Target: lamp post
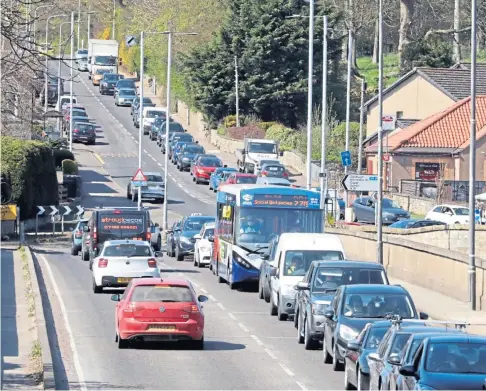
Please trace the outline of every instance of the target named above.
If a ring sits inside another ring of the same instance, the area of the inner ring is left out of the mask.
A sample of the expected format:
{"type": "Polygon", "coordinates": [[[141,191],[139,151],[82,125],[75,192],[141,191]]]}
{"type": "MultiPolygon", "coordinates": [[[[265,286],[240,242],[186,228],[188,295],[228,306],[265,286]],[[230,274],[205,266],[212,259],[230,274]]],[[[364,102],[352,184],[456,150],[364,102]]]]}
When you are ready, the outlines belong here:
{"type": "MultiPolygon", "coordinates": [[[[59,38],[58,59],[58,98],[59,112],[61,109],[61,61],[61,52],[62,32],[62,26],[66,24],[69,24],[71,22],[62,22],[59,27],[59,38]]],[[[60,132],[61,130],[60,122],[60,118],[59,117],[57,121],[58,123],[58,128],[60,132]]]]}
{"type": "Polygon", "coordinates": [[[77,48],[79,51],[80,47],[80,32],[81,14],[81,0],[78,0],[78,4],[77,21],[77,48]]]}
{"type": "Polygon", "coordinates": [[[74,12],[71,12],[71,48],[70,71],[70,120],[69,149],[72,153],[73,124],[73,80],[74,76],[73,72],[74,68],[74,12]]]}
{"type": "Polygon", "coordinates": [[[312,149],[312,104],[313,82],[313,49],[314,27],[314,0],[309,0],[309,28],[308,71],[308,86],[307,129],[307,165],[306,169],[307,173],[307,189],[311,188],[312,181],[311,177],[312,173],[311,169],[312,149]]]}
{"type": "Polygon", "coordinates": [[[94,11],[88,11],[87,14],[88,15],[87,22],[87,32],[88,44],[89,46],[90,33],[91,19],[91,15],[97,13],[94,11]]]}
{"type": "Polygon", "coordinates": [[[115,30],[116,8],[116,0],[113,0],[113,13],[112,30],[112,38],[114,41],[115,37],[115,30]]]}
{"type": "MultiPolygon", "coordinates": [[[[351,93],[351,83],[352,63],[352,59],[353,37],[352,32],[353,31],[349,30],[348,35],[348,56],[347,63],[347,84],[346,107],[346,118],[345,141],[345,151],[349,151],[350,122],[350,115],[351,93]]],[[[346,190],[344,199],[345,205],[345,212],[349,205],[348,193],[346,190]]],[[[347,164],[344,168],[345,172],[345,176],[348,172],[348,168],[347,164]]]]}
{"type": "Polygon", "coordinates": [[[33,37],[35,48],[36,46],[36,28],[37,10],[38,10],[42,8],[54,7],[51,5],[41,5],[35,8],[37,9],[34,10],[34,14],[33,31],[34,29],[33,37]]]}
{"type": "Polygon", "coordinates": [[[383,264],[383,242],[382,238],[383,206],[383,135],[382,131],[383,129],[383,50],[383,0],[379,0],[379,55],[378,53],[379,61],[378,84],[378,121],[379,119],[378,128],[378,179],[379,185],[376,210],[377,212],[376,218],[377,234],[377,260],[379,264],[383,264]]]}
{"type": "Polygon", "coordinates": [[[47,56],[48,40],[49,22],[51,18],[64,17],[68,15],[62,14],[56,14],[58,15],[53,15],[47,18],[46,24],[45,45],[45,51],[46,49],[45,58],[45,80],[44,101],[44,112],[47,112],[48,102],[47,103],[48,93],[48,54],[47,56]]]}

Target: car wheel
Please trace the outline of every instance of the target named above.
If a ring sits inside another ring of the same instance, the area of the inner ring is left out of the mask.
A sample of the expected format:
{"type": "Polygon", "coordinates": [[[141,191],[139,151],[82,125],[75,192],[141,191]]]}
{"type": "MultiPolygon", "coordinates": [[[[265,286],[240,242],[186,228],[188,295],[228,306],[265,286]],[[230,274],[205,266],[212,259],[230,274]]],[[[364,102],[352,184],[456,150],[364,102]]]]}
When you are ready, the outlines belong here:
{"type": "Polygon", "coordinates": [[[79,251],[77,249],[74,245],[72,245],[71,250],[71,255],[77,256],[79,251]]]}
{"type": "Polygon", "coordinates": [[[91,259],[89,259],[89,269],[92,270],[93,270],[93,260],[91,259]]]}
{"type": "Polygon", "coordinates": [[[297,308],[296,307],[293,323],[294,321],[294,327],[297,328],[298,326],[298,322],[299,312],[297,308]]]}
{"type": "Polygon", "coordinates": [[[297,322],[298,323],[297,328],[297,340],[298,344],[303,344],[304,342],[304,336],[302,332],[302,326],[301,321],[299,316],[297,322]]]}
{"type": "Polygon", "coordinates": [[[194,261],[193,263],[195,267],[198,266],[197,253],[195,253],[194,256],[194,261]]]}
{"type": "Polygon", "coordinates": [[[131,195],[128,188],[127,187],[127,191],[126,195],[127,199],[130,199],[131,197],[131,195]]]}
{"type": "Polygon", "coordinates": [[[194,181],[195,183],[196,179],[193,175],[193,183],[194,181]]]}
{"type": "Polygon", "coordinates": [[[288,314],[283,312],[282,313],[280,301],[277,306],[277,316],[279,321],[286,321],[288,318],[288,314]]]}
{"type": "Polygon", "coordinates": [[[323,343],[323,362],[326,364],[331,364],[333,359],[332,358],[327,349],[327,345],[325,333],[324,332],[323,343]]]}
{"type": "Polygon", "coordinates": [[[97,286],[95,281],[93,278],[93,292],[96,294],[102,293],[103,292],[103,288],[99,286],[97,286]]]}
{"type": "Polygon", "coordinates": [[[349,378],[349,371],[347,367],[348,366],[345,366],[344,373],[344,389],[347,390],[354,390],[356,389],[354,385],[350,383],[349,378]]]}
{"type": "Polygon", "coordinates": [[[213,190],[213,186],[212,188],[211,184],[209,184],[209,190],[213,190]]]}
{"type": "Polygon", "coordinates": [[[88,261],[89,259],[89,254],[88,252],[84,252],[82,255],[83,262],[84,261],[88,261]]]}
{"type": "Polygon", "coordinates": [[[198,340],[192,341],[193,348],[196,350],[204,350],[204,336],[200,339],[202,340],[198,340]]]}
{"type": "Polygon", "coordinates": [[[307,318],[304,323],[304,346],[305,350],[315,350],[317,346],[317,342],[316,340],[312,338],[308,325],[308,323],[307,318]]]}
{"type": "Polygon", "coordinates": [[[154,247],[155,251],[160,251],[161,249],[161,236],[159,235],[157,239],[156,245],[154,247]]]}
{"type": "Polygon", "coordinates": [[[270,315],[272,316],[276,316],[278,311],[277,307],[274,303],[273,296],[272,292],[270,295],[270,315]]]}
{"type": "Polygon", "coordinates": [[[270,297],[271,293],[269,288],[265,280],[263,283],[263,297],[266,303],[269,303],[270,301],[270,297]]]}
{"type": "Polygon", "coordinates": [[[341,371],[345,368],[344,367],[343,363],[339,362],[339,361],[337,357],[337,351],[336,353],[337,348],[336,344],[334,344],[333,349],[333,353],[332,355],[333,359],[332,368],[334,371],[341,371]]]}

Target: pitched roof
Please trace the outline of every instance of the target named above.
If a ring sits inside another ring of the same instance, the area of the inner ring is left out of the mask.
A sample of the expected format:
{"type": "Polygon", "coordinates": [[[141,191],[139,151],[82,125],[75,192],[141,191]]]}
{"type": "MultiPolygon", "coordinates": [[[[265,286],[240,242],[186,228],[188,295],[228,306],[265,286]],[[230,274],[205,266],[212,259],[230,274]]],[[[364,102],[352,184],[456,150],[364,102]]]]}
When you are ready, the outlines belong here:
{"type": "MultiPolygon", "coordinates": [[[[413,69],[383,91],[384,96],[393,90],[414,75],[417,74],[433,85],[453,100],[458,101],[470,95],[470,64],[464,63],[454,65],[452,68],[441,68],[419,67],[413,69]]],[[[476,87],[478,95],[486,95],[486,64],[477,64],[476,73],[477,86],[476,87]]],[[[374,102],[378,100],[378,95],[376,95],[365,103],[365,108],[374,102]]]]}
{"type": "MultiPolygon", "coordinates": [[[[457,102],[444,111],[437,113],[402,130],[394,134],[388,138],[389,151],[395,151],[402,148],[424,148],[438,150],[452,148],[459,150],[466,148],[469,144],[470,122],[470,114],[471,108],[469,96],[461,101],[457,102]]],[[[486,95],[477,97],[476,107],[477,109],[477,139],[486,135],[486,95]]],[[[367,150],[369,152],[375,152],[371,145],[367,150]]]]}
{"type": "MultiPolygon", "coordinates": [[[[401,118],[396,120],[396,128],[393,130],[383,130],[382,135],[384,137],[393,133],[399,130],[406,128],[411,125],[421,120],[416,119],[407,119],[401,118]]],[[[376,141],[378,137],[378,132],[376,131],[365,139],[363,142],[364,145],[376,142],[376,141]]]]}

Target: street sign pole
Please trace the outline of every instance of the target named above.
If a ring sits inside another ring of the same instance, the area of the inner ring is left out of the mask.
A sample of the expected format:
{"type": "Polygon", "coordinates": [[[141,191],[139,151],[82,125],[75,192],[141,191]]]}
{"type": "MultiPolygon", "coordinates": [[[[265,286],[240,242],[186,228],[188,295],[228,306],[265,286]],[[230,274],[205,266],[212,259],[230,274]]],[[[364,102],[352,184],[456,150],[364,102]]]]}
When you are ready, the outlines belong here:
{"type": "Polygon", "coordinates": [[[141,186],[139,186],[138,189],[138,195],[137,200],[138,206],[138,210],[141,210],[141,186]]]}

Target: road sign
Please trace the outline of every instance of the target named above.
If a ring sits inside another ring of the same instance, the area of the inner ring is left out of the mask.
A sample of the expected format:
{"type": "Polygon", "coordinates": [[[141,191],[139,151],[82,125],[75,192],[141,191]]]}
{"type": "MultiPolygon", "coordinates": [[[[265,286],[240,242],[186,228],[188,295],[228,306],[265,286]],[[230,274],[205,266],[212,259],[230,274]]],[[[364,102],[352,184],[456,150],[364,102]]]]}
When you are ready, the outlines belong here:
{"type": "Polygon", "coordinates": [[[64,206],[65,212],[64,211],[63,216],[70,214],[72,210],[71,209],[69,206],[64,206]]]}
{"type": "Polygon", "coordinates": [[[348,167],[352,165],[351,155],[350,151],[344,151],[342,152],[341,153],[341,158],[342,166],[344,167],[348,167]]]}
{"type": "Polygon", "coordinates": [[[396,116],[390,115],[384,115],[382,118],[382,129],[385,131],[391,131],[395,130],[396,126],[396,116]]]}
{"type": "Polygon", "coordinates": [[[136,171],[136,172],[134,176],[132,177],[132,181],[137,182],[146,182],[147,180],[147,179],[140,168],[136,171]]]}
{"type": "Polygon", "coordinates": [[[346,191],[355,191],[359,192],[363,191],[379,191],[379,183],[378,176],[370,175],[346,175],[341,182],[343,186],[346,191]]]}
{"type": "Polygon", "coordinates": [[[0,220],[3,221],[15,221],[17,218],[17,205],[15,204],[9,204],[7,205],[1,205],[0,208],[0,220]]]}
{"type": "Polygon", "coordinates": [[[59,210],[54,206],[50,206],[50,207],[52,211],[52,212],[48,214],[51,216],[53,216],[57,214],[59,210]]]}
{"type": "Polygon", "coordinates": [[[148,185],[147,181],[132,181],[133,186],[136,187],[143,187],[148,185]]]}
{"type": "Polygon", "coordinates": [[[78,212],[76,212],[77,217],[78,216],[81,216],[84,212],[84,208],[83,208],[79,205],[77,205],[78,212]]]}
{"type": "Polygon", "coordinates": [[[126,39],[126,45],[129,47],[136,46],[137,44],[137,40],[135,36],[127,36],[126,39]]]}

